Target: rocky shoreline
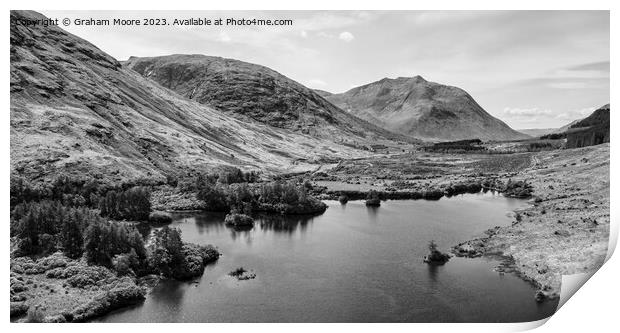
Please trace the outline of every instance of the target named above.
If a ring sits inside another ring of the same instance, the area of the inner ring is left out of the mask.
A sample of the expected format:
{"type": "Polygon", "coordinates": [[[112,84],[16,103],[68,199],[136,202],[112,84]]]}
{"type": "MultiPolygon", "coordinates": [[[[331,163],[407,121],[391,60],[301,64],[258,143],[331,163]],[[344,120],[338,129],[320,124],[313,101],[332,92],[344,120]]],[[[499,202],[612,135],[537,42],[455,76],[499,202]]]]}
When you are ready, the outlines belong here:
{"type": "MultiPolygon", "coordinates": [[[[141,303],[149,292],[164,276],[152,274],[139,277],[132,275],[120,275],[104,266],[88,265],[84,259],[77,260],[69,258],[58,252],[35,260],[29,257],[11,258],[10,298],[10,313],[11,321],[22,322],[86,322],[121,308],[141,303]]],[[[183,249],[184,263],[183,269],[173,277],[179,280],[190,280],[203,274],[205,265],[216,260],[220,254],[216,250],[185,242],[183,249]]]]}
{"type": "Polygon", "coordinates": [[[542,152],[532,156],[536,163],[530,168],[521,172],[520,177],[528,179],[533,188],[535,196],[530,202],[529,206],[515,212],[515,220],[511,226],[491,228],[481,236],[454,246],[452,250],[455,255],[469,257],[486,256],[497,257],[502,261],[501,270],[513,272],[537,286],[538,290],[534,296],[537,301],[559,297],[562,275],[589,272],[596,270],[603,264],[606,256],[609,237],[609,144],[604,144],[599,146],[553,152],[542,152]]]}

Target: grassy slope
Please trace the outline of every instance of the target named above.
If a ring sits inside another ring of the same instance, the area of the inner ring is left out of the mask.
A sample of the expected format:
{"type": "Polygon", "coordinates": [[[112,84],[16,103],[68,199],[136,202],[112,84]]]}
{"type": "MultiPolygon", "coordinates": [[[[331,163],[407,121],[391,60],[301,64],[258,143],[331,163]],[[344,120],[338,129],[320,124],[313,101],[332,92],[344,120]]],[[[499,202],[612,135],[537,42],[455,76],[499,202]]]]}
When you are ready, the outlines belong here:
{"type": "Polygon", "coordinates": [[[602,265],[607,253],[610,217],[609,212],[610,203],[609,144],[590,147],[537,153],[532,155],[532,167],[522,172],[514,178],[528,180],[534,187],[534,194],[542,200],[519,212],[521,220],[508,227],[500,228],[490,235],[467,243],[489,254],[496,253],[513,258],[515,269],[547,290],[547,294],[553,297],[558,296],[562,275],[593,271],[602,265]]]}
{"type": "MultiPolygon", "coordinates": [[[[365,152],[286,130],[236,119],[214,109],[188,100],[130,70],[121,67],[117,61],[91,44],[56,27],[43,28],[39,27],[11,26],[11,170],[31,178],[49,177],[61,171],[122,179],[144,177],[162,178],[167,172],[225,164],[273,172],[313,169],[316,162],[369,155],[365,152]]],[[[11,17],[42,18],[38,13],[11,11],[11,17]]]]}

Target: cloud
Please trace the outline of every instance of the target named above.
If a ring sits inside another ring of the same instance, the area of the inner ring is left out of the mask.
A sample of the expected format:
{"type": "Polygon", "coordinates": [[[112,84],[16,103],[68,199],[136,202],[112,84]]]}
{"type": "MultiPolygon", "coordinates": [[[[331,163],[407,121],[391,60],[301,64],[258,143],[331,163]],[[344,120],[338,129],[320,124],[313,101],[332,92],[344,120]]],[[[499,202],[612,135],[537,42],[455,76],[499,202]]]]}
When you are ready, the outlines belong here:
{"type": "Polygon", "coordinates": [[[216,41],[227,43],[232,41],[231,37],[225,32],[223,31],[221,31],[217,37],[216,41]]]}
{"type": "Polygon", "coordinates": [[[556,120],[557,119],[568,121],[571,121],[584,118],[590,115],[596,108],[597,107],[587,107],[589,108],[585,108],[573,110],[566,112],[561,113],[555,116],[556,120]]]}
{"type": "Polygon", "coordinates": [[[514,108],[506,107],[503,111],[506,115],[519,117],[520,116],[533,116],[550,115],[554,112],[548,109],[528,108],[514,108]]]}
{"type": "Polygon", "coordinates": [[[573,71],[598,71],[605,72],[609,73],[610,69],[610,62],[608,61],[602,61],[600,62],[588,63],[570,67],[566,70],[573,71]]]}
{"type": "Polygon", "coordinates": [[[562,125],[575,120],[584,118],[591,114],[597,107],[587,107],[585,108],[568,110],[560,113],[550,109],[543,109],[534,107],[530,108],[518,108],[506,107],[503,111],[503,118],[514,121],[518,121],[523,126],[529,126],[540,127],[541,122],[550,123],[556,123],[560,121],[562,125]]]}
{"type": "Polygon", "coordinates": [[[350,42],[354,40],[355,38],[353,34],[347,31],[344,31],[339,34],[338,38],[346,42],[350,42]]]}
{"type": "Polygon", "coordinates": [[[551,88],[558,89],[583,89],[588,87],[588,85],[584,82],[558,82],[556,83],[550,83],[547,85],[551,88]]]}

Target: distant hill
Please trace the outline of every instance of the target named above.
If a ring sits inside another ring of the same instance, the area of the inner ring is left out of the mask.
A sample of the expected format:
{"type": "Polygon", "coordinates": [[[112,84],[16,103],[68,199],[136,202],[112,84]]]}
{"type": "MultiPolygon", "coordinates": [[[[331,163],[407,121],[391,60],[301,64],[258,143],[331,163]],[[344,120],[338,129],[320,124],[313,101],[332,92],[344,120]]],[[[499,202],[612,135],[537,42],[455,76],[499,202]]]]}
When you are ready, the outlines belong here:
{"type": "Polygon", "coordinates": [[[541,129],[539,128],[535,128],[533,129],[517,129],[518,132],[528,135],[532,137],[540,137],[540,136],[552,133],[558,130],[558,128],[545,128],[541,129]]]}
{"type": "Polygon", "coordinates": [[[571,126],[577,123],[583,119],[577,119],[557,129],[553,132],[551,133],[563,133],[567,131],[571,126]]]}
{"type": "Polygon", "coordinates": [[[387,78],[355,88],[340,94],[324,94],[325,98],[346,111],[361,118],[390,130],[424,140],[448,141],[478,138],[484,140],[508,140],[529,138],[529,135],[515,131],[503,122],[487,113],[468,93],[459,88],[440,84],[427,81],[420,76],[391,79],[387,78]]]}
{"type": "Polygon", "coordinates": [[[610,142],[610,104],[606,104],[593,112],[591,115],[575,123],[566,131],[567,141],[567,148],[574,148],[600,144],[603,143],[610,142]]]}
{"type": "Polygon", "coordinates": [[[371,140],[382,139],[406,139],[401,135],[397,135],[358,118],[343,111],[326,100],[318,93],[271,69],[263,66],[226,58],[201,55],[172,55],[168,56],[142,58],[132,57],[124,63],[124,66],[157,83],[189,99],[214,108],[240,119],[255,121],[279,128],[287,129],[329,140],[340,141],[358,138],[371,140]]]}

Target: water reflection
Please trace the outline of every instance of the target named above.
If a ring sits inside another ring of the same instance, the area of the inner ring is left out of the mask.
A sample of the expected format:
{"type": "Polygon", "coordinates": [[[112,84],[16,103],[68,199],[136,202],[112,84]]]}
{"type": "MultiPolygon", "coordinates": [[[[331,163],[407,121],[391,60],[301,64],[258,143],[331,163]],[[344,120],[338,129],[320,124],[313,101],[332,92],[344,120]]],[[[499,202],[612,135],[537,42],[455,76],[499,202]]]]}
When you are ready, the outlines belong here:
{"type": "Polygon", "coordinates": [[[245,240],[246,244],[251,245],[252,243],[252,235],[251,231],[254,227],[239,227],[227,226],[230,230],[231,239],[234,241],[238,239],[245,240]]]}
{"type": "Polygon", "coordinates": [[[380,207],[376,206],[366,206],[366,210],[368,214],[369,220],[372,222],[376,222],[377,220],[378,211],[380,210],[380,207]]]}
{"type": "Polygon", "coordinates": [[[438,279],[438,275],[439,265],[429,264],[427,266],[428,269],[427,270],[429,279],[433,284],[437,283],[438,279]]]}
{"type": "MultiPolygon", "coordinates": [[[[203,212],[199,213],[173,213],[173,217],[176,223],[184,223],[195,224],[199,234],[218,233],[224,230],[229,230],[233,239],[237,239],[241,237],[250,238],[253,230],[260,230],[264,232],[272,231],[278,233],[283,233],[291,235],[298,230],[305,233],[309,224],[311,224],[317,215],[282,215],[262,213],[252,214],[256,224],[252,227],[240,227],[226,226],[224,222],[226,214],[214,212],[203,212]]],[[[147,235],[150,227],[145,225],[145,231],[147,235]]]]}
{"type": "Polygon", "coordinates": [[[510,225],[512,219],[505,216],[506,212],[518,208],[523,202],[481,193],[464,195],[435,201],[385,201],[380,208],[366,207],[363,201],[351,201],[345,207],[334,201],[327,202],[330,208],[320,216],[255,215],[255,226],[250,230],[235,230],[224,225],[225,214],[217,213],[173,214],[173,226],[181,229],[184,241],[205,245],[212,244],[218,247],[223,255],[216,264],[209,266],[197,284],[164,282],[147,296],[147,300],[139,306],[101,318],[102,321],[149,322],[260,322],[264,321],[343,322],[401,322],[434,321],[451,322],[464,321],[491,322],[536,320],[552,314],[557,303],[546,302],[536,306],[533,297],[535,288],[513,275],[499,276],[493,269],[498,262],[481,259],[452,258],[445,266],[431,266],[422,262],[428,240],[433,239],[444,246],[460,242],[497,225],[510,225]],[[238,281],[227,274],[237,267],[244,267],[256,271],[257,279],[238,281]]]}
{"type": "Polygon", "coordinates": [[[303,234],[306,230],[308,225],[313,222],[315,216],[309,215],[298,215],[292,216],[261,214],[257,216],[257,221],[262,231],[272,231],[282,233],[293,234],[298,228],[303,234]]]}

